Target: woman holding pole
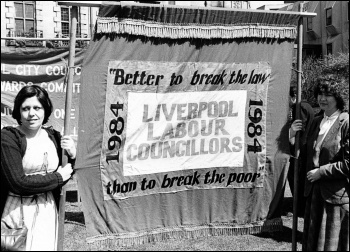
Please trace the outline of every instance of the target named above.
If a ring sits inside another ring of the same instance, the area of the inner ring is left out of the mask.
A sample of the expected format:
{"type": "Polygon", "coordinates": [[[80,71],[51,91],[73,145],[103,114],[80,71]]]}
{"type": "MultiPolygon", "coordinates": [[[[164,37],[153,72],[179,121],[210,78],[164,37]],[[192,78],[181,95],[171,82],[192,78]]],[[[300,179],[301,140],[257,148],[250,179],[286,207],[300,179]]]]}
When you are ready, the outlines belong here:
{"type": "MultiPolygon", "coordinates": [[[[305,161],[306,175],[304,196],[307,197],[304,219],[304,223],[303,242],[302,247],[304,251],[349,251],[349,137],[349,116],[346,111],[345,96],[349,95],[348,87],[341,86],[331,75],[325,78],[320,78],[314,92],[316,98],[320,107],[324,112],[324,114],[315,118],[310,128],[306,143],[302,148],[300,153],[305,156],[305,161]]],[[[303,125],[301,120],[295,120],[291,126],[291,136],[295,135],[297,131],[301,130],[303,125]]]]}
{"type": "Polygon", "coordinates": [[[12,228],[18,228],[22,213],[24,218],[24,223],[28,229],[26,245],[25,249],[37,251],[41,250],[48,251],[56,250],[58,214],[57,208],[61,188],[71,177],[73,171],[71,163],[73,163],[76,156],[76,148],[73,139],[69,136],[61,137],[60,133],[52,128],[44,127],[50,117],[53,107],[47,91],[39,86],[34,85],[22,87],[15,99],[12,117],[17,120],[19,127],[6,127],[1,130],[1,219],[2,225],[12,228]],[[62,149],[66,150],[71,162],[61,168],[62,149]]]}

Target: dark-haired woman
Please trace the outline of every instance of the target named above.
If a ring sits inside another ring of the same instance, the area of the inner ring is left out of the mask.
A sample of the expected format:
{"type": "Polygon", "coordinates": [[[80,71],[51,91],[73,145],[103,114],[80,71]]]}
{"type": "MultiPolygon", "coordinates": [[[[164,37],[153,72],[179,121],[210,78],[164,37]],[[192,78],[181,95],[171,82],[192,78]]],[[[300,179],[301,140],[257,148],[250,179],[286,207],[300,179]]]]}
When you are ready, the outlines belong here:
{"type": "Polygon", "coordinates": [[[76,151],[73,139],[69,136],[60,137],[60,133],[52,128],[43,127],[48,121],[53,109],[51,101],[46,90],[36,85],[22,87],[15,99],[12,117],[17,120],[19,127],[4,127],[1,132],[1,223],[11,228],[19,227],[21,214],[20,209],[21,203],[23,207],[24,222],[28,229],[26,251],[51,251],[56,250],[57,242],[57,233],[58,213],[57,209],[61,186],[69,180],[73,171],[71,163],[75,161],[76,151]],[[70,163],[61,168],[61,154],[63,148],[68,154],[70,163]]]}
{"type": "MultiPolygon", "coordinates": [[[[304,150],[301,150],[301,155],[306,155],[305,167],[307,171],[304,195],[307,199],[304,220],[303,242],[302,246],[304,251],[349,251],[349,116],[345,109],[345,100],[348,99],[348,86],[341,87],[331,76],[319,80],[315,90],[315,96],[321,109],[325,112],[323,115],[315,117],[309,132],[304,150]]],[[[291,134],[294,136],[296,131],[301,130],[302,124],[300,120],[295,120],[291,127],[291,134]]]]}

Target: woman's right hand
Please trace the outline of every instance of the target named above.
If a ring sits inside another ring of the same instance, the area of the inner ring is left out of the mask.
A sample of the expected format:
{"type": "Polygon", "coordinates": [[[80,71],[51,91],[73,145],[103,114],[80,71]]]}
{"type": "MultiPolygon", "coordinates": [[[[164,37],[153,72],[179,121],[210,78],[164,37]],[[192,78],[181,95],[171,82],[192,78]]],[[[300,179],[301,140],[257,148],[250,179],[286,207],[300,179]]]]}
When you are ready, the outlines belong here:
{"type": "Polygon", "coordinates": [[[66,181],[70,179],[73,172],[73,171],[72,167],[70,163],[67,163],[64,167],[60,166],[58,167],[57,171],[62,177],[63,181],[66,181]]]}
{"type": "Polygon", "coordinates": [[[291,124],[290,131],[290,138],[295,137],[297,131],[298,131],[302,130],[303,124],[302,125],[302,120],[298,119],[297,119],[291,124]]]}

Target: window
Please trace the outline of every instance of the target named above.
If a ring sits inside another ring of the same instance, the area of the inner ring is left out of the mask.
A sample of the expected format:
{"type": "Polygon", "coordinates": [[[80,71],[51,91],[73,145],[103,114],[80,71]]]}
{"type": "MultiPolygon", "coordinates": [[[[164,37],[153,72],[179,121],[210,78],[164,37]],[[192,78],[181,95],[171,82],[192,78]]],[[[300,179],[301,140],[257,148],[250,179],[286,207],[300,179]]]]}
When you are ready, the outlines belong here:
{"type": "MultiPolygon", "coordinates": [[[[61,7],[61,32],[63,37],[69,37],[70,25],[70,8],[68,7],[61,7]]],[[[80,12],[80,8],[78,8],[77,27],[77,37],[80,37],[81,31],[81,25],[79,21],[80,12]]]]}
{"type": "Polygon", "coordinates": [[[326,45],[326,51],[327,55],[332,54],[332,44],[330,43],[326,45]]]}
{"type": "Polygon", "coordinates": [[[65,36],[69,37],[69,27],[70,13],[70,9],[67,7],[61,7],[61,32],[63,36],[65,36]]]}
{"type": "Polygon", "coordinates": [[[328,8],[327,10],[326,8],[326,26],[332,25],[332,8],[328,8]]]}
{"type": "Polygon", "coordinates": [[[14,2],[15,12],[15,36],[31,37],[35,37],[36,36],[35,19],[35,1],[16,1],[14,2]]]}
{"type": "Polygon", "coordinates": [[[312,18],[307,18],[307,31],[313,30],[312,29],[312,18]]]}

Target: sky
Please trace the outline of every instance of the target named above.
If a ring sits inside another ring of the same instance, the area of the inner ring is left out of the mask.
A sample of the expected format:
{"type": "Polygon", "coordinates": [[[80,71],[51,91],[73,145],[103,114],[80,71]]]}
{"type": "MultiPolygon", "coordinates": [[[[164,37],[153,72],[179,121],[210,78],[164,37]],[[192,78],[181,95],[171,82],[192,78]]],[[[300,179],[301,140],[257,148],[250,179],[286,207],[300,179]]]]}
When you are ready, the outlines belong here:
{"type": "Polygon", "coordinates": [[[256,9],[261,6],[265,5],[274,4],[282,4],[285,2],[283,1],[250,1],[251,9],[256,9]]]}

